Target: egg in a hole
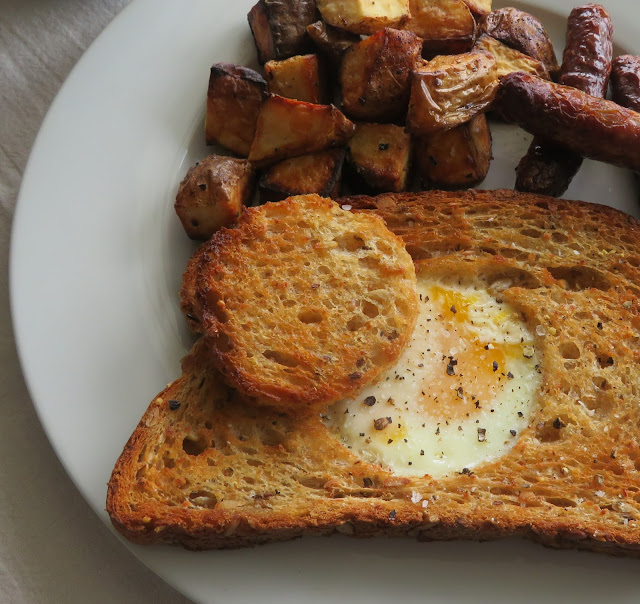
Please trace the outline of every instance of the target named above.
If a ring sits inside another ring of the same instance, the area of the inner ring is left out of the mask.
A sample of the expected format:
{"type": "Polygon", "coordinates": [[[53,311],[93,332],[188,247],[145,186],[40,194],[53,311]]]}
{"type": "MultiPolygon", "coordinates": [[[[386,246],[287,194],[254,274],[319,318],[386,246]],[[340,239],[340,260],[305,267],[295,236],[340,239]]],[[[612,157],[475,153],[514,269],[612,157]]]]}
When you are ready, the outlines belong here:
{"type": "Polygon", "coordinates": [[[520,312],[480,278],[472,276],[461,278],[434,276],[423,270],[418,273],[419,314],[412,338],[398,362],[377,381],[363,389],[357,397],[340,401],[329,408],[323,416],[324,422],[337,438],[366,461],[376,463],[399,475],[441,477],[454,472],[467,472],[480,464],[499,458],[512,448],[529,422],[540,386],[539,357],[534,336],[520,312]]]}

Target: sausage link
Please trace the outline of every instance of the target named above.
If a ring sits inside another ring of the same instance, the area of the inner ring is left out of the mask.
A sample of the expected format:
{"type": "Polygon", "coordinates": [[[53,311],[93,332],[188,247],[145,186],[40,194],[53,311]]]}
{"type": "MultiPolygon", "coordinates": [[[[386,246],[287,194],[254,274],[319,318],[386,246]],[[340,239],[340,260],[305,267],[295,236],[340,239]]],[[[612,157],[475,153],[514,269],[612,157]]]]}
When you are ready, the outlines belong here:
{"type": "MultiPolygon", "coordinates": [[[[602,98],[606,95],[611,69],[613,52],[612,43],[613,28],[609,13],[601,5],[588,4],[573,9],[568,17],[566,43],[558,79],[559,83],[576,88],[593,96],[602,98]]],[[[542,137],[535,137],[528,151],[516,168],[516,190],[560,197],[566,190],[582,165],[582,157],[556,144],[552,144],[542,137]]]]}
{"type": "Polygon", "coordinates": [[[534,135],[543,136],[549,141],[563,146],[582,156],[628,168],[636,171],[640,170],[640,113],[622,107],[611,101],[594,97],[576,89],[546,81],[538,77],[519,72],[507,75],[502,79],[496,96],[495,107],[505,121],[515,123],[534,135]]]}
{"type": "Polygon", "coordinates": [[[602,98],[606,96],[612,65],[613,52],[612,45],[613,26],[608,11],[602,6],[595,4],[588,4],[573,9],[568,19],[566,44],[558,83],[576,88],[593,96],[602,98]]]}
{"type": "Polygon", "coordinates": [[[623,55],[616,58],[613,62],[611,78],[612,90],[612,97],[613,101],[624,107],[632,109],[635,111],[640,111],[640,56],[627,55],[623,55]]]}

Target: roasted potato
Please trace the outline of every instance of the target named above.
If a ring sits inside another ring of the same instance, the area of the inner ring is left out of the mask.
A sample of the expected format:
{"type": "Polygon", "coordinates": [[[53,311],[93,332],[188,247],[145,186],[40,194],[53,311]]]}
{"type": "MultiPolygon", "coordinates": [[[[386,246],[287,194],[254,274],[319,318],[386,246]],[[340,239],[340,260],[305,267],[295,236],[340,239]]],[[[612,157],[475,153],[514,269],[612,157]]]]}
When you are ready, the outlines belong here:
{"type": "Polygon", "coordinates": [[[361,123],[356,125],[356,131],[348,145],[350,166],[360,180],[373,192],[394,192],[406,190],[410,165],[411,147],[411,137],[402,127],[391,124],[361,123]]]}
{"type": "Polygon", "coordinates": [[[486,15],[490,13],[492,8],[492,0],[464,0],[471,10],[475,16],[482,16],[486,15]]]}
{"type": "Polygon", "coordinates": [[[180,184],[174,207],[188,236],[193,239],[206,240],[215,232],[221,228],[231,226],[239,216],[243,207],[251,198],[254,187],[254,172],[250,163],[246,160],[216,155],[210,155],[190,168],[180,184]]]}
{"type": "Polygon", "coordinates": [[[499,81],[497,76],[496,61],[489,53],[476,51],[452,56],[439,56],[414,71],[412,75],[411,94],[406,124],[407,130],[418,136],[428,136],[440,130],[452,128],[470,120],[476,114],[485,111],[493,100],[499,81]]]}
{"type": "Polygon", "coordinates": [[[317,6],[324,21],[330,25],[358,34],[372,34],[386,27],[400,27],[409,19],[409,0],[317,0],[317,6]]]}
{"type": "Polygon", "coordinates": [[[340,187],[342,168],[345,156],[345,148],[335,148],[284,160],[274,165],[263,174],[259,181],[260,202],[278,201],[292,195],[314,193],[322,196],[337,197],[340,193],[340,187]]]}
{"type": "Polygon", "coordinates": [[[319,51],[335,64],[339,64],[345,51],[355,43],[361,40],[360,36],[344,30],[330,26],[320,20],[306,27],[307,33],[319,51]]]}
{"type": "Polygon", "coordinates": [[[552,43],[542,23],[532,15],[518,9],[509,7],[496,10],[485,16],[479,23],[479,33],[485,33],[511,47],[543,63],[551,75],[555,77],[559,67],[552,43]]]}
{"type": "Polygon", "coordinates": [[[269,92],[288,98],[318,104],[324,103],[328,100],[325,73],[316,54],[299,55],[280,61],[269,61],[264,66],[269,92]]]}
{"type": "Polygon", "coordinates": [[[258,117],[255,137],[250,150],[249,159],[256,167],[263,167],[275,163],[279,160],[315,152],[336,146],[341,146],[349,140],[355,131],[355,125],[350,121],[333,105],[319,105],[285,98],[278,95],[270,95],[263,103],[258,117]]]}
{"type": "Polygon", "coordinates": [[[248,15],[248,20],[254,39],[258,53],[258,60],[262,64],[270,60],[280,60],[299,54],[304,54],[310,51],[310,42],[306,35],[306,27],[317,19],[317,13],[315,0],[259,0],[257,4],[251,9],[248,15]]]}
{"type": "Polygon", "coordinates": [[[423,53],[425,57],[432,57],[439,54],[455,54],[467,51],[471,48],[475,40],[476,30],[476,23],[470,10],[463,0],[410,0],[410,20],[405,24],[404,29],[411,31],[423,39],[423,53]]]}
{"type": "Polygon", "coordinates": [[[267,83],[258,73],[245,67],[220,62],[211,67],[207,96],[205,127],[206,144],[218,143],[237,154],[247,157],[254,137],[258,112],[267,92],[267,83]]]}
{"type": "Polygon", "coordinates": [[[478,39],[472,50],[485,51],[491,54],[496,61],[496,66],[498,78],[501,78],[509,73],[521,71],[537,75],[545,79],[549,79],[549,74],[543,63],[526,55],[523,53],[510,47],[486,34],[482,34],[478,39]]]}
{"type": "Polygon", "coordinates": [[[428,137],[418,138],[415,143],[415,167],[417,175],[424,186],[448,189],[468,188],[477,185],[485,178],[489,169],[492,153],[492,145],[490,129],[485,114],[478,114],[468,122],[451,129],[434,133],[428,137]]]}
{"type": "Polygon", "coordinates": [[[340,73],[340,83],[342,94],[342,106],[345,113],[352,118],[361,120],[389,122],[404,118],[409,101],[411,72],[421,59],[421,50],[422,44],[420,38],[411,32],[387,28],[352,46],[344,55],[340,73]]]}

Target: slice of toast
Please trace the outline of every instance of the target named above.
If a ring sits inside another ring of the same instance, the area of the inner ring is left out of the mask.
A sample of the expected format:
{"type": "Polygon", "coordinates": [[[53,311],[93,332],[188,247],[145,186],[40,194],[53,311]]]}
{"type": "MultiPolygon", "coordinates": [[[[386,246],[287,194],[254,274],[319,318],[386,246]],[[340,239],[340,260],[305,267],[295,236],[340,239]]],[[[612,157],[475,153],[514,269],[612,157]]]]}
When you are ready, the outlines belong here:
{"type": "Polygon", "coordinates": [[[346,212],[331,200],[314,195],[303,195],[245,210],[234,229],[221,229],[208,241],[189,264],[184,279],[182,304],[191,322],[197,317],[199,331],[212,335],[212,351],[214,361],[229,383],[245,394],[274,407],[318,409],[353,394],[395,362],[412,333],[417,312],[415,267],[401,240],[388,230],[379,216],[346,212]]]}
{"type": "Polygon", "coordinates": [[[137,543],[168,542],[195,549],[245,546],[310,534],[405,535],[421,539],[490,539],[506,536],[524,536],[554,547],[570,547],[640,557],[640,408],[638,398],[640,259],[640,222],[612,208],[505,191],[451,193],[389,194],[340,200],[345,208],[382,215],[390,229],[403,238],[421,273],[476,273],[518,308],[536,336],[539,353],[541,382],[531,421],[508,453],[496,460],[442,478],[401,476],[358,457],[329,432],[319,415],[289,415],[257,406],[225,386],[211,363],[211,339],[204,335],[183,362],[183,375],[154,399],[126,446],[115,467],[108,488],[107,509],[117,530],[137,543]]]}

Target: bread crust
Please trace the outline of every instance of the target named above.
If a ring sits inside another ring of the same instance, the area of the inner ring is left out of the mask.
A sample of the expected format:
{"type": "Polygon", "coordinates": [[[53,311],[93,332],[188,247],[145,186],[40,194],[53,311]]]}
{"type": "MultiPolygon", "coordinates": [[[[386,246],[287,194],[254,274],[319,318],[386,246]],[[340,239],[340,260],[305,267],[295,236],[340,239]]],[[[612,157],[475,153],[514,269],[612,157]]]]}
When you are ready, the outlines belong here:
{"type": "Polygon", "coordinates": [[[637,363],[640,359],[640,222],[610,207],[505,191],[471,191],[392,194],[341,199],[356,211],[381,215],[391,230],[403,238],[419,269],[430,275],[454,270],[472,272],[502,287],[504,297],[519,309],[537,335],[542,383],[532,421],[509,453],[497,460],[441,479],[401,477],[357,457],[330,434],[317,414],[286,414],[260,407],[225,387],[213,364],[211,336],[203,336],[183,362],[183,375],[154,399],[120,456],[108,486],[107,509],[117,530],[136,543],[168,542],[194,549],[238,547],[314,534],[410,536],[419,539],[490,539],[518,535],[554,547],[569,547],[640,558],[640,461],[637,363]]]}

